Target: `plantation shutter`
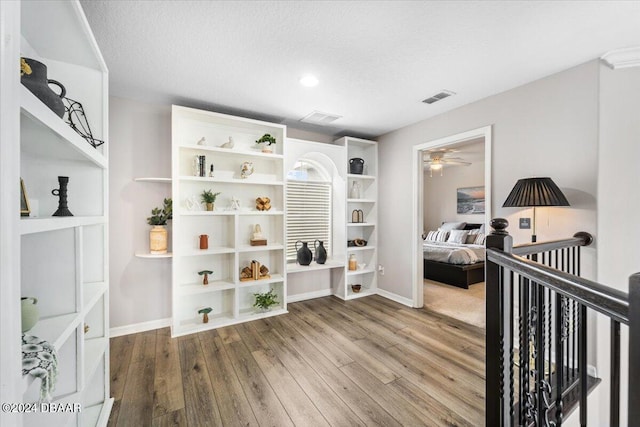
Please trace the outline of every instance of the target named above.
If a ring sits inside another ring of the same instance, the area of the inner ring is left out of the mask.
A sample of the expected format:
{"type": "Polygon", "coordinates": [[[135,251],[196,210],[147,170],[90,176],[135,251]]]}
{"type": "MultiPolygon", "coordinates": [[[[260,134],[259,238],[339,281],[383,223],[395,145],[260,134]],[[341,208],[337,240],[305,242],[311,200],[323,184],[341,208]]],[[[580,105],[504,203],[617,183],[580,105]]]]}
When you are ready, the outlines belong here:
{"type": "Polygon", "coordinates": [[[295,245],[298,240],[308,243],[313,253],[313,246],[315,239],[323,242],[328,254],[330,254],[332,225],[331,220],[332,213],[331,198],[331,185],[327,183],[288,180],[287,185],[287,199],[286,203],[287,215],[287,246],[286,251],[287,261],[296,261],[296,250],[295,245]]]}

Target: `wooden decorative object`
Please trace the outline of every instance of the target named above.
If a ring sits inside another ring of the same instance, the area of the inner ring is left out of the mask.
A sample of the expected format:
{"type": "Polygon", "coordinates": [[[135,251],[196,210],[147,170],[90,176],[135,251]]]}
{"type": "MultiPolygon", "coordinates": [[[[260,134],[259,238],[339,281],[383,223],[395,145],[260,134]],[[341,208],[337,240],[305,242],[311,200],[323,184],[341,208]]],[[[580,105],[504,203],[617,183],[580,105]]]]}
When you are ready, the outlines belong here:
{"type": "Polygon", "coordinates": [[[261,280],[271,278],[269,270],[266,266],[262,265],[257,261],[253,260],[250,267],[245,267],[241,270],[240,277],[240,281],[248,281],[261,280]]]}
{"type": "Polygon", "coordinates": [[[250,241],[250,245],[253,246],[266,246],[267,244],[267,239],[251,239],[250,241]]]}
{"type": "Polygon", "coordinates": [[[260,197],[256,198],[256,209],[260,211],[267,211],[271,209],[270,198],[268,197],[260,197]]]}

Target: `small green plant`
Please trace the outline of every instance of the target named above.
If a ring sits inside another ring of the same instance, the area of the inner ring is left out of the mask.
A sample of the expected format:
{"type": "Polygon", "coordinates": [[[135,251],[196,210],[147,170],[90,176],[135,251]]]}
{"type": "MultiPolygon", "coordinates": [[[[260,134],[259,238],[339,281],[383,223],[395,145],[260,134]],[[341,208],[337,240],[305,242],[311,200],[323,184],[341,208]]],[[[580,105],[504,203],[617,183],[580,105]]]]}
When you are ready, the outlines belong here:
{"type": "Polygon", "coordinates": [[[168,220],[172,219],[172,198],[164,198],[163,205],[162,209],[157,207],[151,210],[152,216],[148,217],[147,221],[149,225],[166,225],[168,220]]]}
{"type": "Polygon", "coordinates": [[[279,304],[279,302],[277,299],[278,296],[272,288],[268,292],[264,293],[254,293],[255,298],[255,302],[253,306],[265,310],[269,309],[271,306],[279,304]]]}
{"type": "Polygon", "coordinates": [[[204,203],[215,203],[216,199],[219,194],[221,194],[220,192],[214,193],[210,190],[204,190],[201,194],[201,201],[204,203]]]}
{"type": "Polygon", "coordinates": [[[269,145],[276,144],[276,138],[267,133],[266,133],[259,139],[255,141],[256,143],[261,144],[265,143],[265,144],[269,145]]]}

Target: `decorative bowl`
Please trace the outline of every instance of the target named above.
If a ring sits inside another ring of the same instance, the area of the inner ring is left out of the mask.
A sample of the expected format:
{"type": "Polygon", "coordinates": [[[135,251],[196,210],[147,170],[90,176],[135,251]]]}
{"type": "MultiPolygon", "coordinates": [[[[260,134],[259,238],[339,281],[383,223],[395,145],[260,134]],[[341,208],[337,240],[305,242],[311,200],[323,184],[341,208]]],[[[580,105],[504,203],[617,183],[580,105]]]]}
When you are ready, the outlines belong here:
{"type": "Polygon", "coordinates": [[[351,284],[351,288],[354,293],[359,293],[361,289],[361,284],[353,284],[352,286],[351,284]]]}

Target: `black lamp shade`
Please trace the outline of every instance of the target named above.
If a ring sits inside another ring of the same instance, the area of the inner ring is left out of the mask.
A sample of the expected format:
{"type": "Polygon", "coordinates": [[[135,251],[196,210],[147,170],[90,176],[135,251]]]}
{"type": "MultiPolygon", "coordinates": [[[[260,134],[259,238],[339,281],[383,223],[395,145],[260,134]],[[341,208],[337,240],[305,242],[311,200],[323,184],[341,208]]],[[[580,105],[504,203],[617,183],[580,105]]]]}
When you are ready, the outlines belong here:
{"type": "Polygon", "coordinates": [[[514,187],[511,191],[502,207],[532,207],[555,206],[570,206],[565,196],[556,184],[547,176],[542,178],[527,178],[518,180],[514,187]]]}

